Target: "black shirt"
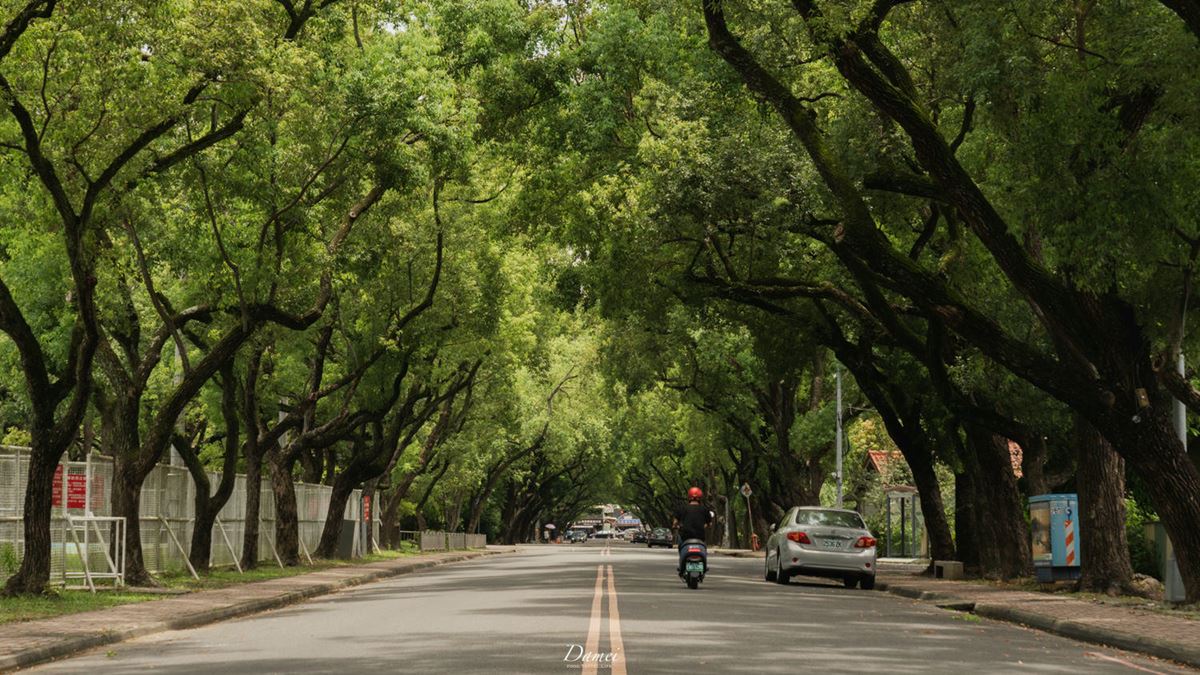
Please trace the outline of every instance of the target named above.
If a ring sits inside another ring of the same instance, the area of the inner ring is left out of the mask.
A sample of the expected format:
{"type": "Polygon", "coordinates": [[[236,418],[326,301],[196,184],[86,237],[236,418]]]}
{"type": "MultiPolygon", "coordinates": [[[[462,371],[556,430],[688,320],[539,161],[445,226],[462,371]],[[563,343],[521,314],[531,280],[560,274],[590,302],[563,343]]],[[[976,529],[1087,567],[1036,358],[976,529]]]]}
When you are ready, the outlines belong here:
{"type": "Polygon", "coordinates": [[[705,540],[705,526],[711,522],[712,515],[708,508],[700,504],[686,503],[677,508],[674,515],[680,526],[679,532],[681,540],[696,539],[705,540]]]}

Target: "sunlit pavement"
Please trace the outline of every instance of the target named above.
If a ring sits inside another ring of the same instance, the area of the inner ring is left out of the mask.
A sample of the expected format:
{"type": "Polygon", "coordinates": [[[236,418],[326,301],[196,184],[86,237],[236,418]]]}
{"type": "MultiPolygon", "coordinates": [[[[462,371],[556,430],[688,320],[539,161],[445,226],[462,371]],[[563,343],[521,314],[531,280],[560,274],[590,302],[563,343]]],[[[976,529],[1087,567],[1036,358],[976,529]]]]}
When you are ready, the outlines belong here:
{"type": "Polygon", "coordinates": [[[193,630],[166,633],[114,646],[36,669],[40,672],[104,673],[142,671],[169,673],[355,673],[359,672],[628,673],[714,672],[1071,673],[1195,672],[1169,663],[960,614],[878,592],[844,589],[840,584],[801,578],[786,587],[762,581],[762,561],[713,556],[709,575],[699,590],[689,591],[674,573],[675,551],[594,540],[585,545],[525,547],[517,554],[483,559],[364,586],[274,612],[193,630]]]}

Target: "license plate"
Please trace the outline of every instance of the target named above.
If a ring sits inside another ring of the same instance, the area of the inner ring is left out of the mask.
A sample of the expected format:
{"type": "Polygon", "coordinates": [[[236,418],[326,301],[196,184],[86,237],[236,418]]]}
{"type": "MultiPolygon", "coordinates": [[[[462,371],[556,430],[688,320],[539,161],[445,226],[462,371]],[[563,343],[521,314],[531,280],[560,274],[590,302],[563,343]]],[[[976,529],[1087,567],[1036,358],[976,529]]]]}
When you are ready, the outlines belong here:
{"type": "Polygon", "coordinates": [[[826,548],[842,548],[842,543],[838,540],[827,540],[822,540],[822,546],[826,548]]]}
{"type": "Polygon", "coordinates": [[[692,562],[690,561],[686,563],[686,571],[690,573],[691,572],[698,572],[702,573],[704,570],[704,562],[692,562]]]}

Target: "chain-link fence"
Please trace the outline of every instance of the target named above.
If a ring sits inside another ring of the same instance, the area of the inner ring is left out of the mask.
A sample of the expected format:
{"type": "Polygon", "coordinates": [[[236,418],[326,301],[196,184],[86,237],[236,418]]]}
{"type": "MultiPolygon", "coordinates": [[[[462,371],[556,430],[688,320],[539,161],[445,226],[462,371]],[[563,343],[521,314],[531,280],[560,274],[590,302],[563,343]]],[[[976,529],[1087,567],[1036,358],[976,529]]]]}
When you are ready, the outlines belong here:
{"type": "MultiPolygon", "coordinates": [[[[82,572],[86,564],[90,570],[107,569],[110,559],[111,525],[100,526],[85,517],[112,517],[113,461],[94,454],[87,462],[61,462],[55,481],[51,529],[51,580],[63,583],[82,572]]],[[[193,530],[195,484],[184,466],[157,465],[143,485],[140,504],[140,532],[145,566],[153,573],[184,570],[193,530]]],[[[0,445],[0,583],[17,570],[24,552],[22,517],[29,462],[28,448],[0,445]]],[[[246,513],[246,477],[238,474],[233,492],[214,525],[211,563],[215,566],[228,566],[241,557],[246,513]]],[[[295,484],[302,556],[308,556],[316,548],[325,522],[332,487],[299,483],[295,484]]],[[[267,480],[260,493],[258,561],[276,561],[274,496],[267,480]]],[[[343,516],[352,531],[351,555],[358,556],[365,554],[361,490],[355,490],[343,516]]],[[[377,542],[378,522],[372,513],[372,526],[377,542]]],[[[210,481],[215,487],[221,476],[210,473],[210,481]]]]}

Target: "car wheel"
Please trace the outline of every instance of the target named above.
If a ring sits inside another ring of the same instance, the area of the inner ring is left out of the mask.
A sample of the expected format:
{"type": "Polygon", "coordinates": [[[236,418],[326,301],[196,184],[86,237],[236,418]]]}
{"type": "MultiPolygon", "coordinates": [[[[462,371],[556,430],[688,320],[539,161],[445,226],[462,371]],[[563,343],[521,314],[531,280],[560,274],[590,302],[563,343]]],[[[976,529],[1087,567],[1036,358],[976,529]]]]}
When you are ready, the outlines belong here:
{"type": "Polygon", "coordinates": [[[855,588],[859,583],[858,577],[852,576],[847,576],[843,578],[844,586],[849,589],[855,588]]]}
{"type": "Polygon", "coordinates": [[[860,580],[860,585],[862,589],[867,590],[873,590],[875,586],[875,575],[869,575],[867,576],[863,576],[860,580]]]}
{"type": "Polygon", "coordinates": [[[784,570],[782,563],[782,554],[777,551],[776,576],[776,582],[783,585],[789,584],[791,576],[788,572],[784,570]]]}
{"type": "Polygon", "coordinates": [[[765,581],[770,582],[774,582],[776,579],[776,573],[771,570],[769,563],[769,556],[764,556],[764,577],[765,581]]]}

